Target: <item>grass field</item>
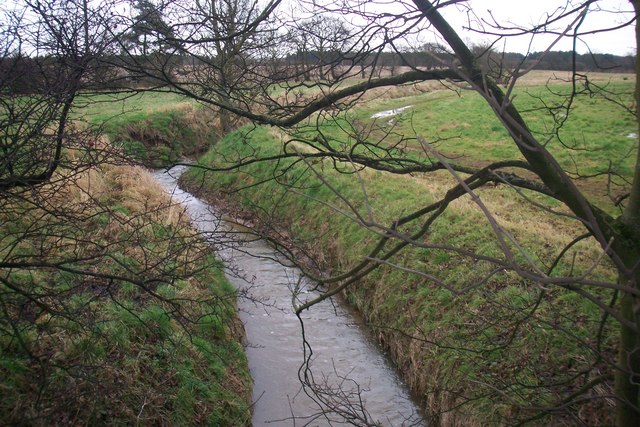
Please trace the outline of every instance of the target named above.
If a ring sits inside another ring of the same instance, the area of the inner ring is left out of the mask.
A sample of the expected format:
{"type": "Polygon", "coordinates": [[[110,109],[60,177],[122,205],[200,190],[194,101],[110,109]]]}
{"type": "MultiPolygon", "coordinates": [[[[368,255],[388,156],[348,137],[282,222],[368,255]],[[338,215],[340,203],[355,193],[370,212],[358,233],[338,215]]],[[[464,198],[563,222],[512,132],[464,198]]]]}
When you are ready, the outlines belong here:
{"type": "MultiPolygon", "coordinates": [[[[383,265],[348,291],[349,298],[373,325],[385,346],[389,348],[411,388],[419,394],[430,415],[446,424],[472,420],[477,425],[528,416],[526,405],[547,406],[569,390],[578,390],[586,377],[579,372],[600,372],[615,360],[616,331],[609,320],[601,331],[601,312],[596,306],[565,289],[540,287],[506,271],[495,274],[486,284],[461,294],[455,292],[483,278],[493,267],[488,263],[448,250],[411,247],[390,259],[396,268],[383,265]],[[446,414],[440,412],[468,400],[468,405],[446,414]]],[[[325,258],[328,268],[339,274],[362,259],[375,244],[380,228],[362,226],[362,217],[370,223],[388,226],[400,215],[407,214],[442,196],[453,182],[448,173],[402,176],[368,170],[347,174],[336,173],[330,162],[292,165],[286,162],[257,163],[233,173],[210,173],[195,169],[188,174],[187,183],[217,194],[221,192],[266,224],[276,218],[283,232],[293,237],[294,242],[325,258]]],[[[476,165],[519,156],[504,131],[473,93],[438,90],[418,94],[403,89],[371,95],[366,103],[345,113],[370,136],[385,131],[384,126],[395,126],[399,134],[441,138],[438,149],[456,162],[466,161],[476,165]],[[394,116],[394,124],[372,119],[373,113],[409,105],[403,121],[394,116]]],[[[613,195],[623,192],[631,171],[630,153],[637,148],[633,118],[600,95],[575,100],[568,120],[556,134],[539,109],[540,96],[548,107],[558,98],[549,94],[541,75],[529,85],[519,90],[516,100],[539,135],[554,135],[547,144],[569,170],[589,176],[610,168],[621,176],[613,195]],[[560,140],[571,148],[560,151],[560,140]]],[[[575,221],[546,212],[509,189],[501,186],[478,192],[498,222],[527,250],[528,256],[544,268],[550,265],[561,249],[583,231],[575,221]]],[[[468,197],[455,202],[433,225],[423,241],[432,245],[451,245],[484,255],[500,257],[500,250],[484,215],[468,197]]],[[[268,128],[246,128],[224,138],[199,161],[206,165],[226,166],[223,162],[280,153],[283,133],[268,128]]],[[[588,273],[595,279],[615,281],[616,274],[600,257],[599,247],[591,240],[575,245],[556,271],[556,275],[588,273]]],[[[611,401],[588,401],[573,409],[584,422],[607,424],[612,412],[611,401]]],[[[602,207],[608,203],[606,179],[599,176],[580,182],[602,207]]],[[[633,82],[616,75],[607,88],[630,106],[633,82]]],[[[340,140],[340,126],[348,122],[341,118],[321,124],[334,144],[348,144],[348,136],[340,140]]],[[[557,203],[542,196],[526,195],[540,204],[561,210],[557,203]]],[[[612,382],[604,380],[594,393],[608,394],[612,382]]],[[[568,87],[555,83],[551,89],[562,93],[568,87]]],[[[405,152],[418,157],[409,140],[405,152]]],[[[606,291],[595,292],[605,300],[611,297],[606,291]]],[[[405,227],[404,232],[415,231],[418,224],[405,227]]]]}
{"type": "MultiPolygon", "coordinates": [[[[548,289],[522,280],[510,272],[498,272],[485,284],[460,295],[456,291],[475,282],[493,268],[487,263],[445,249],[413,248],[402,251],[390,260],[396,267],[382,266],[349,290],[348,297],[369,320],[432,418],[450,424],[472,420],[478,425],[527,416],[526,404],[547,405],[591,378],[579,373],[605,371],[614,357],[616,335],[611,321],[605,322],[601,333],[600,309],[560,287],[548,289]],[[469,404],[445,415],[440,412],[467,400],[469,404]]],[[[293,165],[282,163],[257,163],[232,173],[208,173],[194,168],[184,182],[223,197],[266,222],[277,218],[279,231],[324,260],[327,271],[342,272],[360,260],[374,246],[381,228],[361,226],[362,218],[387,227],[397,218],[440,198],[454,182],[446,172],[400,176],[365,169],[356,173],[338,174],[329,161],[293,165]]],[[[570,88],[552,73],[532,72],[515,91],[515,100],[533,129],[596,204],[615,214],[612,199],[625,192],[638,142],[633,117],[623,106],[632,107],[633,76],[595,73],[589,78],[602,89],[575,99],[568,111],[562,95],[570,88]]],[[[427,139],[452,162],[474,166],[520,157],[501,126],[480,98],[464,88],[451,89],[435,83],[371,90],[356,107],[320,124],[330,143],[345,149],[361,134],[375,140],[388,133],[380,148],[387,148],[404,137],[393,153],[416,159],[425,158],[415,139],[418,135],[427,139]],[[372,119],[377,112],[408,106],[399,116],[372,119]]],[[[199,162],[222,167],[237,160],[280,153],[287,134],[269,127],[245,128],[218,141],[215,116],[174,94],[164,92],[125,96],[95,96],[79,100],[75,118],[101,127],[113,142],[156,167],[211,148],[199,162]]],[[[170,405],[173,415],[156,411],[172,423],[211,422],[223,412],[236,420],[246,416],[246,407],[214,382],[202,381],[203,376],[226,382],[225,374],[237,368],[220,366],[206,354],[224,355],[231,360],[241,359],[237,347],[205,349],[193,342],[174,352],[169,366],[171,381],[159,384],[141,383],[163,391],[147,396],[122,395],[120,409],[97,406],[96,418],[117,410],[125,420],[137,408],[170,405]],[[222,409],[213,402],[230,402],[222,409]]],[[[582,232],[571,219],[549,215],[503,185],[482,190],[479,195],[499,223],[527,250],[530,257],[541,266],[549,266],[562,247],[582,232]]],[[[501,253],[484,215],[470,199],[462,198],[434,223],[423,242],[434,245],[450,244],[488,256],[499,257],[501,253]]],[[[140,331],[133,320],[115,306],[97,303],[101,337],[129,344],[101,375],[123,375],[122,366],[133,366],[136,373],[168,350],[157,346],[158,336],[140,331]],[[141,362],[129,358],[132,352],[147,355],[141,362]]],[[[594,279],[615,280],[615,273],[605,262],[590,270],[601,254],[594,242],[584,241],[575,246],[555,274],[589,272],[594,279]]],[[[134,309],[158,324],[162,342],[183,342],[180,333],[164,320],[164,306],[144,303],[134,309]]],[[[607,424],[612,411],[607,400],[587,401],[574,412],[592,424],[607,424]]],[[[7,402],[23,399],[28,371],[20,361],[3,358],[3,367],[16,375],[7,377],[17,391],[7,402]]],[[[116,353],[105,348],[102,340],[92,338],[87,354],[96,360],[111,360],[116,353]]],[[[114,203],[120,213],[130,215],[137,207],[128,206],[123,192],[114,203]]],[[[558,202],[527,193],[529,199],[562,212],[558,202]]],[[[197,292],[189,295],[205,299],[209,289],[188,286],[171,292],[197,292]]],[[[605,395],[611,391],[611,382],[605,379],[593,393],[605,395]]],[[[297,127],[297,135],[312,136],[313,127],[297,127]]],[[[123,297],[139,302],[134,289],[124,289],[123,297]]],[[[69,384],[63,381],[51,388],[68,394],[69,384]]],[[[138,387],[132,377],[124,394],[138,387]]],[[[345,172],[354,172],[349,164],[337,164],[345,172]]],[[[408,225],[401,231],[410,232],[418,225],[408,225]]],[[[165,364],[143,369],[167,369],[165,364]]],[[[204,281],[218,282],[216,275],[204,281]]]]}
{"type": "MultiPolygon", "coordinates": [[[[594,73],[589,75],[592,94],[580,96],[565,111],[569,74],[562,72],[534,71],[524,77],[514,93],[515,104],[521,110],[535,135],[544,142],[565,169],[578,179],[579,185],[597,199],[606,194],[607,177],[599,174],[610,171],[622,178],[614,178],[614,183],[629,178],[634,166],[632,153],[637,144],[634,115],[615,103],[633,107],[634,76],[628,74],[594,73]],[[558,122],[548,112],[553,112],[558,122]]],[[[411,138],[402,144],[405,154],[423,156],[422,149],[415,139],[415,134],[425,137],[444,155],[459,163],[481,165],[498,160],[521,158],[506,132],[483,100],[472,91],[460,89],[456,90],[433,83],[374,90],[364,96],[364,101],[345,115],[358,131],[368,134],[373,140],[389,133],[388,144],[396,144],[393,134],[411,138]],[[398,116],[378,119],[371,118],[376,112],[410,106],[398,116]]],[[[158,164],[174,161],[182,154],[195,155],[216,141],[214,112],[202,111],[192,102],[178,95],[167,92],[153,92],[133,95],[108,95],[80,98],[77,116],[90,123],[103,126],[104,132],[137,156],[148,156],[158,164]]],[[[329,136],[339,137],[345,122],[329,122],[322,126],[329,136]]],[[[624,190],[614,185],[611,190],[617,195],[624,190]]]]}
{"type": "MultiPolygon", "coordinates": [[[[638,142],[633,106],[634,81],[632,75],[598,74],[591,76],[593,94],[583,94],[567,106],[566,95],[571,88],[569,84],[558,82],[557,78],[567,79],[565,75],[557,76],[553,73],[536,72],[525,80],[523,85],[514,91],[514,102],[523,114],[535,136],[543,141],[565,170],[575,178],[578,185],[602,207],[608,210],[609,196],[616,197],[623,193],[633,171],[635,159],[633,154],[638,142]]],[[[431,83],[426,87],[379,90],[373,95],[366,96],[368,100],[346,114],[350,124],[344,119],[324,123],[323,129],[328,136],[344,140],[344,129],[348,129],[353,140],[357,131],[375,141],[388,134],[384,144],[402,147],[402,154],[419,159],[424,157],[423,149],[415,139],[416,135],[424,137],[452,162],[465,165],[482,166],[494,161],[522,158],[509,136],[482,98],[470,90],[453,90],[435,86],[431,83]],[[375,113],[409,106],[397,116],[371,119],[375,113]]]]}

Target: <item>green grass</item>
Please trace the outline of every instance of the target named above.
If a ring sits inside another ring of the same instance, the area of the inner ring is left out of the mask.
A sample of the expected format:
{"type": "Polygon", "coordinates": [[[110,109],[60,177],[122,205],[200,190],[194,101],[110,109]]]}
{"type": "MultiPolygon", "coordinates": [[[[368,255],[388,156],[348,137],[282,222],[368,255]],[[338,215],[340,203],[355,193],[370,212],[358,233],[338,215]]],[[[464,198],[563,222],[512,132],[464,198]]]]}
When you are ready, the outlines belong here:
{"type": "MultiPolygon", "coordinates": [[[[557,288],[545,290],[510,273],[499,272],[486,284],[460,296],[431,280],[393,268],[378,268],[349,291],[348,297],[377,329],[407,377],[408,385],[423,395],[423,404],[434,418],[464,395],[472,403],[456,411],[460,420],[473,419],[478,425],[527,415],[519,412],[520,404],[546,405],[580,384],[573,376],[599,359],[584,347],[593,346],[601,311],[573,293],[557,288]],[[569,381],[558,388],[548,386],[547,378],[569,381]],[[408,341],[405,334],[413,334],[420,339],[408,341]],[[537,303],[535,315],[527,316],[537,303]],[[501,391],[513,397],[506,400],[501,391]]],[[[266,220],[276,217],[295,242],[325,256],[332,271],[344,271],[357,262],[377,243],[376,229],[363,227],[354,218],[356,214],[387,227],[396,219],[441,197],[453,181],[444,171],[425,177],[396,176],[367,170],[358,175],[336,173],[329,162],[316,162],[312,165],[352,206],[343,202],[301,162],[258,163],[231,173],[208,173],[194,168],[185,178],[187,184],[217,193],[223,188],[234,201],[266,220]]],[[[484,101],[470,91],[433,90],[411,96],[374,98],[331,120],[322,121],[321,128],[333,146],[344,149],[353,145],[353,129],[375,141],[392,128],[394,132],[376,152],[394,142],[394,134],[407,138],[400,153],[415,158],[425,158],[415,136],[424,137],[455,162],[480,166],[496,160],[519,158],[519,153],[484,101]],[[372,113],[408,105],[414,106],[392,119],[371,120],[372,113]]],[[[534,132],[557,157],[562,166],[572,173],[592,175],[610,169],[625,178],[630,177],[636,140],[627,137],[636,127],[633,117],[600,95],[576,98],[568,121],[558,130],[540,107],[543,103],[556,108],[564,100],[548,91],[566,92],[567,85],[544,86],[544,81],[517,89],[515,100],[534,132]]],[[[496,187],[479,192],[500,223],[517,238],[536,262],[549,265],[562,246],[580,233],[580,228],[566,219],[549,217],[506,188],[496,187]]],[[[166,122],[167,117],[189,109],[171,94],[154,94],[87,110],[87,117],[103,125],[115,141],[125,141],[142,155],[155,147],[131,137],[127,130],[162,137],[192,129],[193,120],[166,122]],[[114,113],[126,112],[111,119],[114,113]]],[[[429,243],[454,245],[489,256],[500,256],[500,250],[481,211],[466,198],[453,204],[447,213],[438,218],[424,239],[429,243]]],[[[489,264],[442,249],[411,248],[389,260],[399,266],[423,271],[458,289],[468,286],[493,269],[489,264]]],[[[203,164],[223,166],[238,160],[280,153],[281,145],[270,129],[248,127],[225,137],[200,160],[203,164]]],[[[559,273],[586,271],[600,254],[594,242],[582,242],[558,268],[559,273]]],[[[606,205],[606,179],[595,176],[578,182],[599,204],[606,205]]],[[[621,104],[630,105],[633,82],[613,81],[607,88],[621,104]]],[[[616,335],[608,321],[602,344],[604,359],[611,359],[616,335]]],[[[200,382],[181,372],[187,384],[178,394],[187,408],[193,400],[185,389],[200,389],[200,382]]],[[[225,328],[217,314],[203,317],[206,326],[219,333],[225,328]]],[[[606,264],[595,269],[592,277],[613,280],[615,273],[606,264]]],[[[558,210],[558,202],[531,194],[527,196],[558,210]]],[[[313,128],[298,127],[298,135],[316,137],[313,128]]],[[[588,411],[611,412],[608,407],[584,407],[588,411]]],[[[161,311],[147,313],[162,325],[161,311]]],[[[129,341],[129,331],[120,331],[118,340],[129,341]]],[[[419,224],[407,224],[402,231],[415,231],[419,224]]],[[[353,172],[347,163],[336,165],[344,172],[353,172]]],[[[122,291],[134,298],[137,290],[125,287],[122,291]]],[[[201,126],[194,131],[197,138],[206,127],[201,126]]],[[[518,262],[525,264],[524,256],[517,254],[518,262]]],[[[179,409],[179,418],[190,410],[179,409]]]]}
{"type": "Polygon", "coordinates": [[[138,94],[118,94],[82,96],[75,103],[74,118],[91,126],[97,126],[100,132],[108,137],[112,143],[123,148],[125,152],[148,166],[158,168],[178,161],[186,157],[194,157],[202,153],[217,140],[218,136],[211,124],[212,115],[208,110],[196,107],[195,104],[176,94],[168,92],[146,92],[138,94]]]}
{"type": "Polygon", "coordinates": [[[139,120],[150,114],[184,108],[192,104],[183,97],[177,94],[168,92],[145,92],[137,94],[118,93],[99,95],[94,94],[80,96],[75,103],[74,117],[95,124],[104,124],[118,128],[118,124],[133,118],[139,120]]]}
{"type": "MultiPolygon", "coordinates": [[[[578,181],[578,185],[598,201],[606,202],[602,195],[607,193],[607,175],[593,176],[610,170],[625,179],[630,179],[634,170],[635,152],[639,140],[628,137],[637,127],[633,113],[613,102],[632,107],[634,83],[630,81],[617,81],[603,85],[603,89],[590,96],[576,96],[567,120],[560,126],[551,118],[544,106],[551,108],[565,106],[568,85],[528,86],[514,90],[514,103],[522,112],[534,135],[547,146],[563,168],[575,176],[589,176],[578,181]]],[[[400,98],[375,99],[358,106],[346,115],[363,134],[368,134],[371,141],[381,138],[385,132],[393,131],[382,145],[387,146],[397,143],[401,137],[410,139],[403,144],[405,155],[416,158],[424,158],[423,151],[415,139],[418,134],[434,145],[436,149],[455,163],[482,166],[494,161],[523,158],[509,136],[484,100],[473,91],[465,90],[458,92],[443,89],[400,98]],[[373,113],[405,106],[413,106],[397,116],[372,119],[373,113]]],[[[325,121],[321,130],[338,141],[346,141],[345,121],[341,117],[334,122],[325,121]]],[[[552,110],[561,118],[565,113],[563,109],[552,110]]],[[[299,132],[313,134],[313,129],[303,129],[299,132]]]]}

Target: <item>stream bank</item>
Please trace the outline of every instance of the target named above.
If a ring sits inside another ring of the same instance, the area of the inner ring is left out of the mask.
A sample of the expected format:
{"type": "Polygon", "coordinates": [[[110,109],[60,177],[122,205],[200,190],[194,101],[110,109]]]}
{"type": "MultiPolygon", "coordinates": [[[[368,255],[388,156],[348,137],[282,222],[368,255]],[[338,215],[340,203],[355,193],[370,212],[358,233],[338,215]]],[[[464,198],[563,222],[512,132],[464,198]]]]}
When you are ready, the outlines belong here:
{"type": "MultiPolygon", "coordinates": [[[[496,273],[488,283],[458,295],[455,289],[481,281],[494,267],[471,257],[437,247],[463,247],[478,253],[492,255],[500,253],[485,217],[470,200],[462,199],[440,217],[424,238],[430,247],[417,245],[396,254],[391,265],[380,265],[347,289],[347,297],[364,316],[403,374],[405,381],[420,401],[431,425],[484,425],[541,415],[536,408],[555,405],[558,393],[566,393],[565,383],[577,391],[581,386],[575,372],[589,369],[591,361],[585,357],[580,341],[567,340],[566,329],[580,336],[597,336],[601,318],[600,310],[587,307],[573,292],[557,290],[540,300],[539,289],[516,275],[506,271],[496,273]],[[585,320],[577,324],[572,320],[580,316],[585,320]]],[[[429,205],[450,187],[449,176],[407,177],[366,169],[360,171],[357,177],[337,167],[330,159],[309,164],[291,157],[277,161],[254,161],[261,158],[273,159],[282,154],[283,145],[279,136],[266,127],[246,127],[226,136],[197,162],[228,171],[220,174],[192,167],[183,180],[192,188],[215,194],[223,192],[231,205],[250,214],[256,223],[273,228],[307,252],[316,255],[335,272],[348,271],[371,253],[379,240],[380,228],[364,226],[358,218],[373,218],[374,223],[385,225],[421,206],[429,205]]],[[[560,245],[575,238],[561,218],[550,219],[554,232],[541,238],[538,230],[525,220],[541,215],[534,206],[514,200],[509,188],[496,187],[484,190],[483,197],[509,224],[509,231],[532,243],[540,257],[554,257],[546,249],[547,239],[560,245]]],[[[585,256],[597,258],[598,252],[586,242],[580,249],[585,256]]],[[[587,408],[584,413],[606,413],[607,408],[587,408]]],[[[549,415],[551,423],[563,423],[562,416],[549,415]]],[[[419,222],[403,232],[411,234],[419,222]]]]}

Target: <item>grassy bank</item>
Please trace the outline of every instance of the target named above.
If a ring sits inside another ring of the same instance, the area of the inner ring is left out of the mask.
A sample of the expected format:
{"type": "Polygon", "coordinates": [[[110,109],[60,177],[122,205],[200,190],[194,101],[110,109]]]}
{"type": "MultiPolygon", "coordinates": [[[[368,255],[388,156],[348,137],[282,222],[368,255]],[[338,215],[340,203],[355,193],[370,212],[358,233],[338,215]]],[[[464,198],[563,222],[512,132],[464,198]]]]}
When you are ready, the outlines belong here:
{"type": "Polygon", "coordinates": [[[195,157],[204,153],[219,137],[215,123],[216,114],[205,108],[199,108],[184,98],[168,92],[151,92],[132,95],[118,94],[83,96],[77,103],[74,118],[91,126],[98,126],[102,134],[108,136],[111,142],[126,153],[147,166],[158,168],[174,163],[186,157],[195,157]]]}
{"type": "MultiPolygon", "coordinates": [[[[48,184],[12,198],[3,198],[0,204],[0,259],[2,263],[0,335],[0,424],[9,425],[187,425],[241,426],[250,424],[251,380],[242,344],[243,329],[236,312],[234,292],[207,244],[192,230],[183,208],[170,201],[148,172],[139,167],[113,166],[106,159],[100,166],[72,170],[62,169],[48,184]]],[[[91,156],[86,150],[65,153],[71,163],[76,156],[91,156]]]]}
{"type": "MultiPolygon", "coordinates": [[[[614,359],[615,333],[609,320],[602,325],[600,309],[566,289],[540,287],[501,270],[487,282],[460,295],[454,291],[474,283],[494,268],[486,262],[443,249],[409,248],[392,257],[389,265],[381,266],[348,290],[348,298],[361,310],[392,355],[434,422],[449,425],[481,425],[530,416],[526,408],[552,405],[569,391],[577,391],[593,377],[581,373],[610,369],[604,365],[614,359]],[[454,286],[448,290],[441,282],[454,286]]],[[[389,226],[399,215],[409,213],[443,195],[454,182],[446,173],[400,176],[365,169],[356,173],[349,164],[338,164],[339,174],[330,161],[290,161],[253,163],[231,173],[213,173],[194,168],[184,179],[190,187],[228,198],[263,224],[277,223],[278,230],[291,237],[295,243],[326,259],[326,268],[336,273],[344,272],[368,254],[377,242],[381,228],[374,224],[389,226]]],[[[568,218],[553,216],[509,189],[501,186],[480,191],[481,198],[502,226],[524,244],[532,258],[550,266],[559,249],[583,232],[568,218]]],[[[488,256],[500,256],[499,246],[483,213],[468,197],[455,202],[433,225],[425,240],[432,245],[454,245],[488,256]]],[[[244,128],[224,138],[200,160],[202,164],[223,167],[239,160],[281,153],[283,142],[281,134],[269,128],[244,128]]],[[[576,245],[558,272],[589,272],[596,278],[614,279],[615,273],[601,262],[592,274],[590,268],[599,261],[600,253],[594,241],[584,241],[576,245]]],[[[586,423],[605,424],[611,421],[611,402],[590,400],[588,394],[582,404],[571,410],[586,423]]],[[[387,100],[353,113],[368,127],[371,112],[421,102],[413,98],[387,100]]],[[[455,140],[471,152],[483,153],[479,160],[491,160],[496,152],[484,149],[486,141],[461,138],[455,140]]],[[[592,393],[607,395],[611,390],[611,379],[603,376],[592,393]]],[[[445,108],[429,99],[414,115],[445,108]]],[[[553,201],[530,193],[528,198],[550,207],[557,207],[553,201]]],[[[327,122],[324,129],[333,133],[338,126],[327,122]]],[[[402,231],[411,234],[411,225],[402,231]]]]}

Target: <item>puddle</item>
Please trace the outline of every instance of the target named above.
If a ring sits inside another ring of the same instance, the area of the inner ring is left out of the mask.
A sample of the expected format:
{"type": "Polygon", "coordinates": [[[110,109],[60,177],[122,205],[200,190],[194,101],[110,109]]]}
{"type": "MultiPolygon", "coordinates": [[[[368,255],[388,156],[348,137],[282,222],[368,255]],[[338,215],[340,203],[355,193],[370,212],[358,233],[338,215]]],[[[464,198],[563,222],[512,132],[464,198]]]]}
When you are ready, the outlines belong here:
{"type": "Polygon", "coordinates": [[[400,107],[395,109],[387,110],[376,113],[371,116],[372,119],[391,117],[399,114],[405,110],[406,110],[413,107],[412,105],[407,105],[409,106],[400,107]]]}

